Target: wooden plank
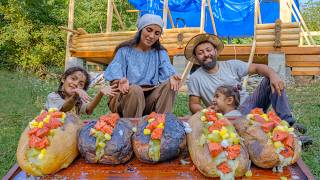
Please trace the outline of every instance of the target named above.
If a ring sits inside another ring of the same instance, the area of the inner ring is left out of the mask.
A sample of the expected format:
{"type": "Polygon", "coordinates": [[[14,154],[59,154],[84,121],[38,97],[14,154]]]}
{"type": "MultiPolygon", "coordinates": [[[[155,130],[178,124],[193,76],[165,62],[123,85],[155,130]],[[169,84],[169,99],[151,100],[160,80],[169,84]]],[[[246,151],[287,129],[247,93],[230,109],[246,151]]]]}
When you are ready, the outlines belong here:
{"type": "MultiPolygon", "coordinates": [[[[275,25],[274,23],[269,23],[265,24],[257,24],[257,29],[261,30],[262,29],[274,29],[275,25]]],[[[283,23],[281,24],[281,28],[295,28],[299,27],[299,23],[295,22],[291,23],[283,23]]]]}
{"type": "MultiPolygon", "coordinates": [[[[299,40],[284,40],[286,41],[281,41],[281,46],[298,46],[299,44],[299,40]]],[[[257,46],[272,46],[274,45],[274,41],[259,41],[258,43],[257,41],[257,46]]]]}
{"type": "MultiPolygon", "coordinates": [[[[68,168],[62,170],[55,174],[42,177],[45,179],[116,179],[120,178],[133,179],[159,179],[163,178],[174,179],[210,179],[203,176],[197,169],[193,169],[193,164],[188,156],[189,155],[181,155],[180,157],[174,160],[169,161],[161,163],[153,164],[147,164],[139,162],[136,158],[132,159],[128,163],[114,166],[110,165],[94,164],[90,164],[86,163],[84,159],[80,158],[76,159],[68,168]],[[190,162],[190,164],[182,165],[180,159],[190,162]]],[[[294,176],[300,179],[315,179],[311,174],[303,174],[308,173],[308,169],[305,165],[301,164],[295,164],[288,167],[285,167],[282,173],[273,173],[271,169],[262,169],[252,165],[252,177],[249,179],[267,179],[271,180],[280,179],[280,177],[286,177],[290,180],[294,176]]],[[[36,178],[31,176],[28,177],[26,173],[19,168],[15,171],[14,175],[8,178],[22,179],[31,178],[36,178]]]]}
{"type": "Polygon", "coordinates": [[[314,62],[320,62],[320,55],[298,55],[300,56],[294,55],[286,55],[286,61],[289,62],[311,62],[309,61],[314,62]]]}
{"type": "Polygon", "coordinates": [[[320,67],[293,67],[292,70],[292,75],[320,75],[320,67]]]}
{"type": "MultiPolygon", "coordinates": [[[[259,35],[272,35],[276,32],[275,31],[274,29],[258,29],[260,30],[256,30],[256,34],[259,35]]],[[[300,28],[290,28],[288,29],[281,29],[281,33],[284,34],[295,34],[300,33],[300,28]]]]}
{"type": "Polygon", "coordinates": [[[108,0],[107,7],[107,17],[106,28],[106,32],[111,32],[112,26],[112,22],[113,12],[112,1],[114,0],[108,0]]]}
{"type": "MultiPolygon", "coordinates": [[[[298,40],[300,37],[299,33],[295,33],[297,34],[281,34],[281,41],[284,40],[298,40]]],[[[259,41],[274,41],[275,39],[275,35],[256,35],[256,40],[259,41]]]]}
{"type": "Polygon", "coordinates": [[[288,61],[286,62],[287,66],[294,67],[320,67],[320,61],[310,61],[312,62],[306,61],[288,61]]]}
{"type": "Polygon", "coordinates": [[[205,8],[206,0],[202,0],[201,5],[201,9],[200,24],[200,33],[204,33],[204,29],[205,19],[205,8]]]}
{"type": "MultiPolygon", "coordinates": [[[[73,29],[74,21],[74,0],[69,0],[69,4],[68,21],[68,29],[73,29]]],[[[68,65],[68,61],[70,57],[70,48],[69,50],[70,45],[70,41],[72,33],[68,31],[67,34],[66,52],[65,57],[65,70],[69,67],[67,67],[68,65]]]]}

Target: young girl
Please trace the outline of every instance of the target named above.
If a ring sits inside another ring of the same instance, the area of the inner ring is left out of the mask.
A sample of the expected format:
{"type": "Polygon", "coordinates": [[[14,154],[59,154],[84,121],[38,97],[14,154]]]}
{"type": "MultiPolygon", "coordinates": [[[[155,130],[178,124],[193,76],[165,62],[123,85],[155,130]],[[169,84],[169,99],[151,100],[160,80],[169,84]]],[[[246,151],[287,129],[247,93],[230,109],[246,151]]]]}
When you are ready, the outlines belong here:
{"type": "Polygon", "coordinates": [[[79,67],[72,67],[65,71],[60,80],[60,84],[58,90],[49,94],[45,106],[46,111],[50,108],[56,108],[61,111],[66,112],[72,112],[78,115],[81,114],[91,114],[100,101],[104,95],[108,95],[113,96],[117,94],[116,89],[116,85],[108,87],[102,87],[93,99],[91,100],[86,91],[88,90],[89,82],[89,75],[86,70],[79,67]]]}
{"type": "Polygon", "coordinates": [[[217,112],[221,113],[226,117],[240,117],[242,116],[241,112],[237,110],[238,107],[240,103],[240,97],[239,90],[240,92],[240,87],[235,87],[227,85],[224,85],[217,88],[216,91],[214,95],[212,106],[208,107],[211,109],[216,111],[217,112]]]}

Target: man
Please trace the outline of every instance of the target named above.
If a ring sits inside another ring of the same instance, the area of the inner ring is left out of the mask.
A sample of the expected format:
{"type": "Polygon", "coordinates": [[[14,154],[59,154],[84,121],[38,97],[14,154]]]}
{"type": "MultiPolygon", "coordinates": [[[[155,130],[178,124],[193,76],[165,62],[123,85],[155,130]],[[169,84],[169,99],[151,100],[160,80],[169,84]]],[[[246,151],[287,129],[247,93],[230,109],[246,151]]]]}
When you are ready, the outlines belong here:
{"type": "MultiPolygon", "coordinates": [[[[266,112],[271,104],[274,110],[280,118],[288,122],[292,126],[295,122],[289,104],[288,99],[285,92],[284,83],[277,74],[277,73],[266,65],[262,64],[249,64],[239,60],[217,61],[217,57],[224,47],[223,43],[217,36],[208,34],[199,34],[191,39],[188,43],[185,49],[185,55],[188,60],[200,65],[200,68],[191,75],[187,83],[189,91],[189,108],[192,113],[193,114],[202,109],[201,100],[207,108],[212,105],[213,95],[217,87],[224,85],[230,85],[236,87],[241,85],[241,79],[248,74],[258,74],[265,77],[264,78],[255,91],[250,96],[244,89],[240,91],[240,102],[239,111],[244,115],[249,113],[251,109],[258,107],[263,109],[266,112]]],[[[304,128],[300,126],[299,130],[303,133],[305,132],[304,128]]]]}

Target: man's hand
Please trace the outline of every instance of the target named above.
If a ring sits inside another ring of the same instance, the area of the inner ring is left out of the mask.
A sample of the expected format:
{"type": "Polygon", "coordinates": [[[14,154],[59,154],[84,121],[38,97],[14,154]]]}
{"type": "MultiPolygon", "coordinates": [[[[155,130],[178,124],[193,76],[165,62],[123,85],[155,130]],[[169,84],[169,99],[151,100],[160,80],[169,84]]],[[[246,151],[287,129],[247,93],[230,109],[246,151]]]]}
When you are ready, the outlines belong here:
{"type": "Polygon", "coordinates": [[[118,88],[121,93],[125,94],[129,92],[129,81],[125,78],[121,79],[120,79],[118,83],[118,88]]]}
{"type": "Polygon", "coordinates": [[[281,97],[281,94],[285,87],[284,83],[276,73],[272,73],[269,78],[270,78],[270,83],[273,94],[275,90],[276,91],[279,97],[280,95],[281,97]]]}
{"type": "Polygon", "coordinates": [[[180,86],[181,80],[180,76],[178,75],[174,75],[170,77],[170,88],[175,91],[178,91],[180,86]]]}

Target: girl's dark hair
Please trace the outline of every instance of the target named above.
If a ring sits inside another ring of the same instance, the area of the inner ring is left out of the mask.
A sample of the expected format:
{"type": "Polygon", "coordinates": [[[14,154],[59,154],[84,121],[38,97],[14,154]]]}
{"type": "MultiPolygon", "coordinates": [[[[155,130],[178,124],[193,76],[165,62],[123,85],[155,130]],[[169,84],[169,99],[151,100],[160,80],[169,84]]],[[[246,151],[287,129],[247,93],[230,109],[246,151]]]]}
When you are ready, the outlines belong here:
{"type": "MultiPolygon", "coordinates": [[[[130,47],[134,47],[140,42],[142,31],[144,28],[142,29],[136,33],[134,38],[130,40],[123,42],[116,47],[114,52],[113,54],[113,58],[117,52],[120,48],[130,46],[130,47]]],[[[166,50],[161,44],[159,40],[159,39],[150,47],[153,49],[155,49],[159,51],[162,50],[166,50]]]]}
{"type": "Polygon", "coordinates": [[[235,106],[237,108],[240,104],[240,95],[241,87],[242,86],[238,85],[234,87],[234,86],[227,85],[223,85],[219,87],[216,90],[216,92],[219,92],[223,94],[227,97],[233,97],[235,106]]]}
{"type": "MultiPolygon", "coordinates": [[[[60,80],[60,82],[57,93],[59,94],[62,99],[65,99],[65,95],[63,91],[62,90],[63,83],[62,80],[64,80],[69,76],[73,74],[73,73],[78,71],[82,73],[83,73],[86,78],[84,88],[85,91],[87,91],[89,86],[90,81],[90,77],[87,71],[84,69],[80,67],[72,67],[68,69],[67,69],[61,77],[60,80]]],[[[80,98],[77,98],[75,106],[77,107],[77,113],[79,113],[82,102],[80,98]]]]}

